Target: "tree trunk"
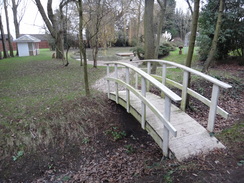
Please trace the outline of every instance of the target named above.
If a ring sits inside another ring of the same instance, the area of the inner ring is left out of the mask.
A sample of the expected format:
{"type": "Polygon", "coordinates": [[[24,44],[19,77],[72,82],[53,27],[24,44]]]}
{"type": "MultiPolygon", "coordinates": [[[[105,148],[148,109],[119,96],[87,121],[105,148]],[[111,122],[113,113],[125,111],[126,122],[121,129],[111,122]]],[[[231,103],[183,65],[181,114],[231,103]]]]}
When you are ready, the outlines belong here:
{"type": "Polygon", "coordinates": [[[10,52],[10,56],[13,57],[14,57],[13,48],[11,37],[9,25],[8,13],[7,8],[7,4],[6,0],[4,0],[4,7],[6,19],[7,30],[8,34],[8,43],[10,52]]]}
{"type": "Polygon", "coordinates": [[[144,30],[145,42],[144,47],[145,53],[144,58],[147,59],[153,59],[154,57],[155,50],[154,39],[154,33],[153,14],[154,4],[154,0],[145,0],[145,5],[144,22],[144,30]]]}
{"type": "MultiPolygon", "coordinates": [[[[167,4],[167,0],[163,0],[164,2],[160,1],[162,0],[157,0],[157,1],[160,6],[160,11],[158,16],[158,20],[157,35],[155,42],[155,49],[154,58],[158,59],[158,55],[160,40],[162,34],[162,30],[164,23],[166,8],[167,4]]],[[[151,73],[154,74],[156,74],[157,64],[155,63],[153,63],[152,69],[151,73]]]]}
{"type": "Polygon", "coordinates": [[[208,57],[204,64],[202,71],[203,72],[207,72],[210,65],[213,60],[216,50],[219,36],[220,30],[221,30],[222,18],[224,6],[224,0],[220,0],[219,10],[218,15],[216,26],[214,34],[214,36],[211,47],[208,57]]]}
{"type": "Polygon", "coordinates": [[[97,68],[97,64],[98,52],[98,46],[96,43],[95,47],[92,48],[92,53],[94,62],[93,63],[93,67],[96,68],[97,68]]]}
{"type": "Polygon", "coordinates": [[[18,6],[15,1],[16,0],[12,0],[12,7],[14,22],[15,30],[15,34],[16,38],[19,38],[20,35],[19,24],[17,16],[18,16],[17,12],[17,8],[18,6]]]}
{"type": "MultiPolygon", "coordinates": [[[[187,67],[191,67],[192,59],[194,51],[195,42],[196,38],[197,26],[199,14],[199,6],[200,0],[194,0],[194,10],[192,18],[191,33],[190,38],[188,51],[187,58],[185,64],[187,67]]],[[[186,99],[186,103],[182,106],[181,107],[182,110],[185,110],[186,106],[190,105],[189,104],[189,96],[187,93],[186,99]]],[[[188,86],[189,88],[191,84],[191,76],[189,72],[188,82],[188,86]]]]}
{"type": "Polygon", "coordinates": [[[58,32],[57,34],[56,45],[56,58],[60,59],[64,59],[64,48],[63,43],[64,45],[63,41],[64,43],[63,36],[62,32],[58,32]]]}
{"type": "Polygon", "coordinates": [[[185,64],[186,66],[191,67],[192,60],[194,49],[196,37],[197,27],[198,20],[199,14],[199,6],[200,0],[194,0],[194,9],[191,28],[191,33],[190,38],[188,51],[187,58],[185,64]]]}
{"type": "Polygon", "coordinates": [[[126,47],[127,37],[127,28],[126,23],[126,19],[124,16],[123,23],[123,35],[124,39],[123,46],[126,47]]]}
{"type": "MultiPolygon", "coordinates": [[[[61,13],[61,23],[56,21],[55,15],[53,14],[52,5],[52,0],[48,0],[47,5],[47,10],[48,18],[40,1],[41,0],[35,0],[36,4],[41,15],[51,35],[55,40],[56,48],[56,58],[60,59],[64,59],[64,55],[63,38],[63,32],[62,27],[63,29],[62,14],[62,10],[61,13]],[[57,28],[61,26],[61,28],[57,28]]],[[[61,7],[60,8],[61,11],[63,6],[61,7]]]]}
{"type": "Polygon", "coordinates": [[[86,50],[83,40],[83,36],[82,32],[83,28],[83,5],[82,0],[78,0],[77,6],[78,4],[79,18],[79,41],[80,55],[81,59],[83,56],[84,62],[84,67],[83,65],[84,71],[83,69],[84,73],[84,78],[83,76],[85,87],[85,92],[86,96],[89,96],[90,94],[88,78],[87,63],[86,54],[86,50]]]}
{"type": "Polygon", "coordinates": [[[167,4],[167,0],[162,0],[165,2],[163,2],[159,0],[157,0],[159,5],[160,5],[160,9],[161,11],[159,12],[158,19],[157,36],[155,43],[155,53],[154,57],[157,58],[158,58],[158,53],[159,49],[160,39],[162,34],[162,30],[164,23],[166,8],[167,4]]]}
{"type": "Polygon", "coordinates": [[[3,58],[8,58],[9,57],[7,48],[6,47],[6,40],[5,36],[2,22],[2,18],[0,14],[0,28],[2,41],[3,51],[3,58]]]}
{"type": "Polygon", "coordinates": [[[137,41],[137,45],[139,45],[140,41],[139,33],[140,27],[141,23],[140,25],[141,15],[141,8],[142,0],[139,0],[138,11],[137,24],[136,31],[137,41]]]}
{"type": "Polygon", "coordinates": [[[66,55],[66,62],[65,66],[68,66],[69,64],[69,60],[68,62],[69,58],[68,55],[69,57],[69,53],[70,45],[67,46],[66,55]]]}

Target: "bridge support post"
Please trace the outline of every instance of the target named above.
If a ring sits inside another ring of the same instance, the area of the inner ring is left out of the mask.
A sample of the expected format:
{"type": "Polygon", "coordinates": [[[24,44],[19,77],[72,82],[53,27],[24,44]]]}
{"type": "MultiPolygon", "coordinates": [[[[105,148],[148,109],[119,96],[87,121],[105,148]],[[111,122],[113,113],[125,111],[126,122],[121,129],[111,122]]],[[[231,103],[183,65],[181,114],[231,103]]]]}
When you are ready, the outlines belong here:
{"type": "MultiPolygon", "coordinates": [[[[166,79],[167,69],[167,65],[165,64],[163,64],[162,69],[162,84],[165,85],[166,85],[166,79]]],[[[161,90],[161,97],[164,98],[165,96],[165,95],[161,90]]]]}
{"type": "MultiPolygon", "coordinates": [[[[118,88],[118,84],[119,83],[115,82],[115,86],[116,98],[116,103],[118,104],[119,103],[119,99],[118,88]]],[[[115,78],[118,79],[118,67],[116,63],[115,66],[115,78]]]]}
{"type": "Polygon", "coordinates": [[[167,68],[166,64],[163,64],[162,71],[162,84],[165,85],[166,83],[166,76],[167,68]]]}
{"type": "MultiPolygon", "coordinates": [[[[142,117],[141,121],[141,125],[144,130],[145,128],[146,114],[146,106],[144,102],[142,100],[141,105],[141,111],[142,109],[141,113],[141,117],[142,117]]],[[[146,81],[144,77],[141,77],[141,91],[143,96],[146,97],[146,81]]]]}
{"type": "MultiPolygon", "coordinates": [[[[167,126],[164,126],[163,133],[163,155],[166,157],[170,156],[169,155],[169,130],[165,127],[167,126]]],[[[171,99],[167,96],[165,96],[165,101],[164,116],[166,120],[170,121],[171,105],[171,99]]]]}
{"type": "MultiPolygon", "coordinates": [[[[110,97],[110,81],[108,79],[107,82],[108,92],[107,93],[109,99],[110,97]]],[[[107,77],[110,73],[109,64],[107,64],[107,77]]]]}
{"type": "MultiPolygon", "coordinates": [[[[126,107],[128,114],[130,111],[130,93],[129,89],[126,89],[126,107]]],[[[129,69],[130,68],[126,67],[126,83],[129,84],[129,69]]]]}
{"type": "Polygon", "coordinates": [[[138,73],[135,73],[135,88],[138,89],[138,73]]]}
{"type": "Polygon", "coordinates": [[[187,95],[187,91],[189,78],[189,72],[185,71],[184,70],[183,77],[182,94],[181,98],[182,97],[181,105],[180,107],[184,112],[186,108],[187,95]]]}
{"type": "MultiPolygon", "coordinates": [[[[149,62],[147,62],[147,72],[150,76],[151,72],[151,63],[149,62]]],[[[146,89],[149,93],[150,87],[150,82],[148,81],[146,81],[146,89]]]]}
{"type": "Polygon", "coordinates": [[[214,126],[216,114],[218,101],[219,93],[219,86],[214,84],[213,83],[212,94],[210,107],[208,121],[207,129],[209,132],[213,132],[214,130],[214,126]]]}

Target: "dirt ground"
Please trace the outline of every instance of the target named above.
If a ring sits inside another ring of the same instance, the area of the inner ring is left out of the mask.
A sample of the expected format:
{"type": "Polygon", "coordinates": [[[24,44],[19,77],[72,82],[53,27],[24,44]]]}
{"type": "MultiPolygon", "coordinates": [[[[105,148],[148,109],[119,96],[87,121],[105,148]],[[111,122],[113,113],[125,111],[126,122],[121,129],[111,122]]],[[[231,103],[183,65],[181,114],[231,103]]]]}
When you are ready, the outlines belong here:
{"type": "MultiPolygon", "coordinates": [[[[87,122],[92,124],[86,133],[86,137],[79,142],[66,142],[65,145],[58,144],[43,148],[40,147],[37,152],[28,153],[16,161],[9,157],[0,162],[0,182],[20,182],[47,183],[51,182],[58,183],[63,182],[102,183],[112,183],[117,182],[126,183],[143,182],[147,183],[176,182],[194,182],[205,183],[214,182],[239,183],[244,182],[244,114],[243,108],[244,104],[244,68],[237,65],[221,65],[214,69],[227,71],[239,79],[228,78],[220,77],[220,79],[232,85],[233,89],[223,92],[220,98],[219,105],[231,113],[228,121],[217,116],[216,127],[216,136],[226,147],[226,149],[214,151],[207,155],[202,155],[180,162],[176,160],[163,159],[161,150],[147,133],[142,130],[138,122],[121,107],[112,102],[107,100],[104,94],[99,95],[102,106],[98,104],[95,98],[88,100],[84,98],[66,103],[66,114],[74,110],[78,103],[82,106],[91,107],[97,106],[103,112],[103,116],[97,116],[93,114],[87,117],[87,122]]],[[[195,118],[204,126],[206,126],[207,115],[205,106],[192,99],[190,109],[188,109],[188,113],[195,118]]],[[[203,88],[203,92],[207,95],[211,94],[211,89],[205,81],[198,81],[193,84],[193,88],[203,88]]],[[[46,114],[48,118],[58,114],[46,114]]]]}

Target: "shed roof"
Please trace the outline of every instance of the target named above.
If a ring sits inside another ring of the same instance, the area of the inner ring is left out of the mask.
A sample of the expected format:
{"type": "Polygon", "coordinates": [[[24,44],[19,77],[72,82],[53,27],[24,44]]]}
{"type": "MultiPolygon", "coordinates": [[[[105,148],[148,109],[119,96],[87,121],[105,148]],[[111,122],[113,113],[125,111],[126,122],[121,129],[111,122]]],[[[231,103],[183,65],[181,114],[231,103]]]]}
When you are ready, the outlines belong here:
{"type": "Polygon", "coordinates": [[[39,42],[42,41],[32,36],[28,35],[24,35],[14,40],[14,42],[39,42]]]}
{"type": "MultiPolygon", "coordinates": [[[[27,34],[38,39],[42,41],[47,41],[53,38],[51,36],[50,34],[27,34]]],[[[20,37],[26,35],[24,34],[20,34],[20,37]]]]}

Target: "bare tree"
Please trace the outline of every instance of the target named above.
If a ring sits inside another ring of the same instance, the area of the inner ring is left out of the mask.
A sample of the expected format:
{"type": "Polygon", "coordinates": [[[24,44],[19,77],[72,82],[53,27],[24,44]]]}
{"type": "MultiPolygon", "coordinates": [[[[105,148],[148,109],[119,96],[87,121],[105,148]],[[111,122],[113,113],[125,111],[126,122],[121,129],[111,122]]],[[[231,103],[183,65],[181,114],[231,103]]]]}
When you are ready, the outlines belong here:
{"type": "Polygon", "coordinates": [[[78,0],[77,5],[78,10],[79,14],[79,44],[80,52],[80,56],[81,60],[83,57],[84,61],[83,72],[83,76],[85,87],[85,92],[86,96],[89,96],[90,94],[88,78],[87,63],[86,50],[83,38],[83,34],[84,24],[83,19],[84,21],[83,8],[83,4],[82,0],[78,0]]]}
{"type": "Polygon", "coordinates": [[[191,33],[190,37],[189,46],[187,57],[185,64],[186,66],[191,67],[193,53],[194,51],[195,42],[196,38],[197,26],[199,14],[199,6],[200,0],[194,0],[194,9],[191,28],[191,33]]]}
{"type": "Polygon", "coordinates": [[[155,42],[155,53],[154,57],[157,58],[158,58],[158,52],[159,48],[160,38],[162,34],[162,29],[164,24],[165,16],[166,8],[167,4],[167,0],[157,0],[158,3],[160,7],[160,10],[157,17],[158,18],[157,29],[157,36],[155,42]]]}
{"type": "Polygon", "coordinates": [[[189,0],[185,0],[187,3],[190,10],[191,15],[193,16],[193,10],[191,4],[189,0]]]}
{"type": "Polygon", "coordinates": [[[13,48],[12,42],[12,38],[10,33],[9,22],[7,6],[7,0],[2,1],[4,2],[4,6],[6,21],[7,30],[8,36],[8,43],[10,52],[10,56],[13,57],[14,57],[13,48]]]}
{"type": "Polygon", "coordinates": [[[92,48],[92,54],[94,62],[93,67],[97,68],[97,59],[99,44],[99,36],[102,22],[103,16],[104,18],[105,5],[105,1],[100,0],[96,0],[94,1],[88,1],[89,6],[90,4],[89,11],[89,20],[90,20],[88,24],[89,28],[87,31],[89,31],[90,39],[90,45],[92,48]]]}
{"type": "Polygon", "coordinates": [[[52,0],[48,0],[47,5],[47,15],[45,12],[40,0],[35,0],[36,4],[41,15],[51,35],[55,40],[56,50],[56,58],[60,59],[64,59],[64,48],[63,27],[64,24],[63,19],[64,21],[63,14],[63,7],[67,5],[67,3],[71,2],[71,0],[62,0],[59,5],[60,19],[59,17],[60,22],[57,21],[57,18],[54,13],[52,7],[52,0]]]}
{"type": "Polygon", "coordinates": [[[219,10],[218,15],[216,26],[214,34],[214,36],[211,47],[208,57],[204,64],[202,71],[203,72],[207,72],[210,65],[213,60],[215,52],[216,52],[217,45],[220,31],[221,30],[222,18],[224,6],[224,0],[220,0],[219,6],[219,10]]]}
{"type": "MultiPolygon", "coordinates": [[[[194,49],[196,37],[197,30],[197,26],[199,14],[199,6],[200,0],[194,0],[194,10],[192,18],[191,32],[189,46],[187,57],[185,64],[187,67],[191,67],[192,60],[194,49]]],[[[189,96],[187,95],[186,103],[184,105],[182,102],[181,107],[182,108],[180,109],[185,110],[186,106],[188,106],[189,100],[189,96]]],[[[191,77],[189,74],[188,81],[188,86],[190,86],[191,78],[191,77]]]]}
{"type": "Polygon", "coordinates": [[[137,22],[136,32],[137,40],[137,45],[139,45],[139,40],[140,42],[139,35],[140,37],[139,32],[141,23],[141,19],[142,9],[141,10],[142,4],[142,0],[139,0],[138,3],[137,7],[138,7],[137,22]]]}
{"type": "Polygon", "coordinates": [[[2,21],[2,17],[0,14],[0,27],[1,35],[3,50],[3,56],[4,58],[8,58],[9,57],[7,48],[6,47],[6,38],[4,32],[2,21]]]}
{"type": "Polygon", "coordinates": [[[15,35],[17,39],[20,35],[20,31],[19,26],[20,28],[20,22],[22,21],[25,11],[26,5],[26,1],[24,0],[12,0],[12,9],[14,21],[15,31],[15,35]],[[22,8],[23,7],[22,9],[18,9],[20,4],[21,3],[23,4],[22,8]]]}

